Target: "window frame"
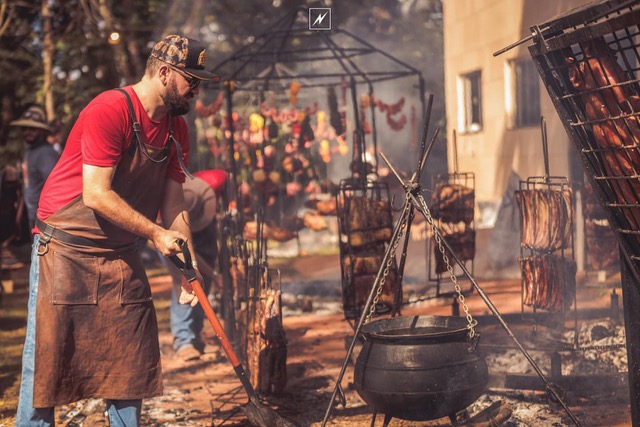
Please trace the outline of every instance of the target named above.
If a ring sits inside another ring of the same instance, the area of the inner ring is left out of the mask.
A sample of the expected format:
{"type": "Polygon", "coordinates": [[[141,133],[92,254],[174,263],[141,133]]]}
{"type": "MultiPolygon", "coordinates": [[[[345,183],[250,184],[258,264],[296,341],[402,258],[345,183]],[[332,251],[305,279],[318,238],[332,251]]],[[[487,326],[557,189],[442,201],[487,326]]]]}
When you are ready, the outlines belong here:
{"type": "Polygon", "coordinates": [[[478,69],[467,73],[461,74],[458,78],[458,127],[461,133],[476,133],[483,130],[482,70],[478,69]]]}
{"type": "Polygon", "coordinates": [[[540,125],[541,109],[541,79],[533,61],[530,57],[519,57],[507,61],[505,71],[506,95],[505,97],[508,129],[519,129],[531,127],[536,127],[540,125]]]}

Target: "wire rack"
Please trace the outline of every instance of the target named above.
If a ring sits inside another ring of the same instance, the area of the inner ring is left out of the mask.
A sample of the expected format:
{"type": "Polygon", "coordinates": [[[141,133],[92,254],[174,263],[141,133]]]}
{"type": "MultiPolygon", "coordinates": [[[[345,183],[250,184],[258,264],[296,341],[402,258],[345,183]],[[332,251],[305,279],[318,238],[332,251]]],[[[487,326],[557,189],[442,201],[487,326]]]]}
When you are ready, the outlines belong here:
{"type": "MultiPolygon", "coordinates": [[[[336,203],[340,238],[340,260],[342,280],[342,295],[345,318],[354,320],[362,313],[362,309],[373,286],[391,235],[393,226],[388,187],[386,183],[348,179],[340,182],[336,203]]],[[[402,301],[402,289],[398,279],[397,265],[394,261],[381,292],[380,304],[375,311],[379,313],[388,312],[402,301]]]]}
{"type": "Polygon", "coordinates": [[[581,157],[586,174],[591,178],[596,195],[608,213],[610,221],[628,255],[636,265],[640,258],[640,165],[640,125],[640,88],[638,84],[639,44],[640,2],[609,1],[552,22],[542,28],[548,28],[545,32],[539,26],[533,29],[542,34],[558,32],[562,26],[566,27],[562,33],[545,39],[542,35],[540,43],[530,47],[531,54],[568,132],[581,157]]]}
{"type": "MultiPolygon", "coordinates": [[[[473,274],[476,243],[474,216],[475,194],[475,175],[469,172],[453,173],[436,175],[433,180],[431,211],[434,219],[437,219],[444,236],[454,248],[459,259],[464,262],[466,268],[473,274]]],[[[428,277],[429,282],[435,285],[435,297],[455,295],[455,291],[451,285],[450,276],[444,263],[442,254],[438,249],[432,235],[427,244],[427,255],[428,277]]],[[[455,264],[454,273],[460,281],[467,280],[459,266],[455,264]]],[[[465,292],[471,292],[473,288],[471,284],[465,292]]]]}
{"type": "MultiPolygon", "coordinates": [[[[585,172],[601,205],[607,213],[607,219],[618,241],[621,255],[621,279],[623,294],[628,365],[632,367],[640,363],[640,316],[637,311],[640,298],[640,152],[640,79],[640,0],[611,0],[591,4],[542,24],[531,27],[532,35],[526,39],[535,41],[529,50],[555,108],[579,156],[585,172]]],[[[640,374],[637,369],[629,369],[629,382],[633,426],[640,426],[640,374]]]]}

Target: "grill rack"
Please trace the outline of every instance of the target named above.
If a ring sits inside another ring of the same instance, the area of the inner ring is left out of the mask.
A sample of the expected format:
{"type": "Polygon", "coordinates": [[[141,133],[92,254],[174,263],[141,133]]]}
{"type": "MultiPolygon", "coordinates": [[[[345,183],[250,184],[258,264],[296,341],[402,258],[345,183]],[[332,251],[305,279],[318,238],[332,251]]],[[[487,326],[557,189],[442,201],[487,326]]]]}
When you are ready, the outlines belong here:
{"type": "MultiPolygon", "coordinates": [[[[457,251],[458,258],[464,262],[466,268],[473,274],[474,270],[475,246],[475,229],[474,216],[475,194],[475,174],[470,172],[455,172],[446,174],[438,174],[434,177],[432,186],[433,202],[431,212],[433,217],[443,223],[450,223],[447,219],[452,212],[456,218],[451,219],[452,223],[465,222],[465,231],[473,234],[473,240],[467,244],[474,246],[469,252],[457,251]],[[469,206],[464,204],[461,193],[452,205],[442,210],[442,201],[439,197],[440,194],[438,190],[442,186],[458,186],[470,191],[471,202],[469,206]]],[[[434,298],[445,296],[452,296],[457,295],[453,287],[442,287],[451,282],[448,271],[439,268],[437,259],[441,257],[438,249],[434,247],[434,239],[431,235],[426,241],[427,249],[427,274],[429,282],[435,284],[435,293],[434,298]]],[[[453,267],[457,279],[464,281],[469,280],[456,263],[453,267]]],[[[467,294],[473,292],[473,285],[469,283],[469,289],[463,289],[463,293],[467,294]]]]}
{"type": "MultiPolygon", "coordinates": [[[[541,41],[529,49],[568,133],[579,153],[587,174],[593,181],[593,187],[601,203],[609,211],[612,226],[618,234],[628,256],[637,264],[640,259],[640,224],[635,220],[640,211],[640,200],[620,197],[626,191],[640,185],[640,164],[631,164],[630,168],[622,171],[632,173],[615,173],[612,168],[622,168],[621,162],[630,161],[640,155],[640,141],[624,138],[635,131],[640,114],[632,105],[630,112],[601,110],[600,118],[589,117],[586,112],[585,99],[590,96],[609,97],[615,90],[625,88],[636,97],[640,92],[637,76],[640,59],[640,32],[637,27],[640,20],[640,8],[633,7],[628,13],[619,15],[588,25],[594,12],[588,9],[583,12],[585,24],[576,28],[577,16],[566,17],[566,24],[571,26],[569,31],[541,41]],[[614,82],[610,80],[608,85],[580,91],[576,90],[570,80],[570,73],[574,66],[584,67],[588,78],[594,75],[593,63],[602,64],[604,60],[588,61],[586,49],[599,50],[602,37],[625,74],[620,81],[614,82]],[[622,147],[603,147],[595,140],[604,125],[623,141],[622,147]],[[567,58],[571,58],[572,64],[567,63],[567,58]]],[[[630,2],[610,1],[604,3],[611,6],[630,2]]],[[[562,20],[552,23],[549,28],[556,28],[562,20]]],[[[603,5],[594,8],[602,14],[603,5]]],[[[539,27],[535,27],[533,31],[539,31],[539,27]]],[[[636,0],[634,6],[640,6],[636,0]]]]}
{"type": "Polygon", "coordinates": [[[529,51],[571,141],[577,151],[584,169],[602,206],[606,210],[609,222],[617,238],[621,254],[621,272],[629,371],[629,385],[632,423],[634,427],[640,426],[640,372],[636,369],[640,361],[640,314],[637,309],[640,302],[640,198],[640,141],[638,127],[640,116],[640,79],[640,0],[609,0],[583,7],[545,23],[531,27],[533,45],[529,46],[529,51]]]}
{"type": "MultiPolygon", "coordinates": [[[[547,229],[542,231],[548,233],[548,244],[543,246],[528,244],[525,238],[525,223],[522,212],[520,207],[520,233],[521,237],[520,254],[521,261],[527,258],[545,259],[549,264],[552,256],[564,263],[574,262],[574,217],[571,213],[567,218],[553,218],[548,210],[547,229]],[[554,221],[561,226],[566,220],[569,224],[570,230],[568,241],[555,239],[551,235],[554,221]],[[555,245],[550,244],[553,240],[557,240],[555,245]]],[[[545,316],[555,312],[559,316],[559,320],[563,325],[567,317],[567,313],[572,306],[575,335],[577,344],[577,302],[574,269],[572,281],[561,283],[563,298],[571,298],[572,302],[568,305],[563,304],[559,309],[545,310],[538,304],[537,298],[538,286],[534,291],[534,302],[528,306],[525,302],[525,274],[521,273],[521,310],[523,319],[532,321],[536,325],[539,320],[540,315],[545,316]]],[[[574,205],[573,195],[570,184],[566,177],[545,175],[541,177],[530,177],[526,180],[520,180],[519,187],[519,193],[534,191],[553,192],[571,195],[570,206],[574,205]]],[[[533,216],[538,217],[546,212],[540,212],[539,206],[533,206],[533,216]]],[[[538,225],[540,221],[533,221],[533,225],[538,225]]],[[[538,234],[537,230],[532,234],[538,234]]]]}
{"type": "MultiPolygon", "coordinates": [[[[377,272],[391,237],[393,224],[388,185],[377,181],[370,181],[343,179],[340,183],[336,198],[338,224],[340,239],[339,241],[343,306],[346,320],[356,319],[361,315],[363,305],[374,283],[377,272]],[[374,215],[373,206],[366,204],[372,210],[365,213],[362,223],[350,217],[351,208],[357,200],[373,204],[384,203],[386,207],[383,213],[380,205],[378,215],[374,215]],[[362,265],[364,269],[357,268],[357,264],[362,265]]],[[[380,302],[387,301],[376,307],[376,313],[381,314],[391,310],[396,311],[402,300],[402,286],[399,279],[397,263],[394,261],[390,267],[389,275],[383,287],[380,302]]]]}

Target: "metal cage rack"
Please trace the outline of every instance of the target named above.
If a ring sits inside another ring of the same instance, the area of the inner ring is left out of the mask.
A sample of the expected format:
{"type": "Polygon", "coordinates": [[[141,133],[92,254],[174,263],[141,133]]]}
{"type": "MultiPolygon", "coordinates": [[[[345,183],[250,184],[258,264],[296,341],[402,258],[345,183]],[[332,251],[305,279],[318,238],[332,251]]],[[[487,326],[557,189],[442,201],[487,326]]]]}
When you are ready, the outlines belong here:
{"type": "MultiPolygon", "coordinates": [[[[342,284],[342,295],[344,312],[347,319],[356,319],[360,314],[373,285],[391,236],[393,225],[388,186],[384,183],[349,179],[340,181],[336,204],[340,239],[339,243],[342,284]]],[[[375,312],[382,313],[387,312],[398,306],[402,299],[401,285],[398,279],[398,269],[395,260],[393,261],[381,292],[380,303],[375,312]]]]}
{"type": "MultiPolygon", "coordinates": [[[[432,188],[432,202],[431,213],[434,219],[438,220],[439,228],[443,231],[443,235],[454,249],[458,257],[473,275],[476,242],[474,216],[475,194],[475,174],[468,172],[439,174],[434,177],[432,188]]],[[[435,284],[435,293],[432,297],[451,296],[456,294],[441,253],[432,235],[427,241],[427,259],[428,279],[430,283],[435,284]]],[[[459,280],[468,280],[463,273],[458,265],[453,265],[454,273],[459,280]]],[[[469,293],[474,289],[470,283],[468,288],[462,292],[469,293]]]]}
{"type": "Polygon", "coordinates": [[[577,151],[586,174],[617,238],[621,252],[621,286],[623,293],[632,421],[634,426],[640,426],[640,373],[633,367],[640,363],[640,314],[637,309],[640,299],[640,177],[640,72],[640,0],[611,0],[589,5],[531,28],[533,45],[529,46],[529,51],[566,130],[577,151]]]}
{"type": "Polygon", "coordinates": [[[548,317],[554,314],[563,325],[572,306],[574,324],[577,338],[576,265],[574,258],[574,216],[573,212],[574,198],[569,182],[565,177],[531,177],[519,183],[519,188],[516,198],[520,213],[521,223],[520,231],[521,239],[520,249],[521,287],[521,310],[524,319],[531,320],[535,326],[542,316],[548,317]]]}

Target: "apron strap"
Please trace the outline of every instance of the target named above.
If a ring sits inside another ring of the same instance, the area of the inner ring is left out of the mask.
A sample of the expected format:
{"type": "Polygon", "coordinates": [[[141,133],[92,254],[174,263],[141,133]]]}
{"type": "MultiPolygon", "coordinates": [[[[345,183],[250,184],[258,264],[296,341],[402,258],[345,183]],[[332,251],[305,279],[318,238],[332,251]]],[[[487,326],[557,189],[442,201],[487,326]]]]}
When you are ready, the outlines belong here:
{"type": "MultiPolygon", "coordinates": [[[[141,137],[140,139],[141,126],[137,119],[131,99],[128,93],[124,90],[120,88],[116,88],[119,92],[123,93],[126,99],[129,111],[133,124],[133,129],[136,141],[138,146],[141,146],[141,137]]],[[[173,137],[173,117],[169,117],[169,141],[173,141],[176,148],[176,152],[179,164],[185,176],[192,180],[195,178],[187,169],[183,162],[182,157],[183,155],[181,146],[177,139],[173,137]]],[[[163,158],[159,161],[163,161],[168,157],[170,144],[168,142],[163,149],[163,158]]],[[[129,150],[129,154],[132,154],[135,150],[136,144],[131,143],[129,150]]],[[[151,158],[147,155],[149,159],[155,162],[159,162],[151,158]]]]}
{"type": "MultiPolygon", "coordinates": [[[[116,90],[124,94],[127,104],[130,116],[132,121],[135,141],[138,145],[141,144],[141,140],[140,136],[141,128],[140,122],[137,119],[130,95],[124,90],[120,88],[116,88],[116,90]]],[[[129,154],[133,154],[136,148],[136,144],[132,142],[129,148],[129,154]]]]}
{"type": "Polygon", "coordinates": [[[48,243],[53,238],[68,244],[79,246],[99,247],[98,243],[92,240],[71,234],[50,225],[36,217],[35,223],[42,235],[39,241],[38,255],[45,255],[48,251],[48,243]]]}

